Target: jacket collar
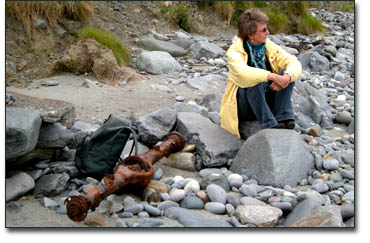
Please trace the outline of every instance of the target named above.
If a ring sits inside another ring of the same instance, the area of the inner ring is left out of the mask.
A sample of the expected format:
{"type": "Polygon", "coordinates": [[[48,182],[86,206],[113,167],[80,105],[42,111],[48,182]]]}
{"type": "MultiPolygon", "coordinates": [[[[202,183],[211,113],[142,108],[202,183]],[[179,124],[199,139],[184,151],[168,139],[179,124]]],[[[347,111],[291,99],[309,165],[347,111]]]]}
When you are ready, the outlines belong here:
{"type": "MultiPolygon", "coordinates": [[[[242,53],[245,54],[247,54],[244,49],[243,44],[243,40],[241,38],[237,37],[236,38],[234,42],[236,45],[237,50],[242,53]]],[[[266,41],[266,54],[268,58],[271,55],[269,54],[274,52],[273,44],[268,38],[266,41]]]]}

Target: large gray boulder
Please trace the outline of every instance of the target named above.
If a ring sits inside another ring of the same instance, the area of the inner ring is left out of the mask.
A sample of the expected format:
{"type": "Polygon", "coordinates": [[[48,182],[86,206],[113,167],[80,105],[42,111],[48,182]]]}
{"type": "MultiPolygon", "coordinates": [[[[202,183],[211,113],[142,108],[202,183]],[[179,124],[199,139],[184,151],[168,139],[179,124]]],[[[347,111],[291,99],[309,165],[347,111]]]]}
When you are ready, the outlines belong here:
{"type": "Polygon", "coordinates": [[[139,118],[136,122],[136,125],[138,129],[140,138],[146,146],[151,147],[161,140],[165,138],[165,137],[173,128],[176,122],[177,118],[177,113],[173,110],[169,108],[163,108],[165,109],[158,110],[139,118]]]}
{"type": "Polygon", "coordinates": [[[232,135],[220,127],[211,122],[210,120],[194,112],[179,112],[178,114],[179,124],[178,131],[184,135],[187,142],[196,144],[196,153],[202,158],[204,167],[212,167],[221,166],[227,164],[228,160],[234,158],[236,154],[239,150],[243,143],[243,141],[232,135]]]}
{"type": "Polygon", "coordinates": [[[225,51],[215,44],[211,43],[206,40],[201,40],[191,45],[189,48],[192,56],[197,57],[195,58],[199,59],[203,57],[208,58],[214,58],[225,55],[225,51]]]}
{"type": "Polygon", "coordinates": [[[259,184],[270,185],[277,187],[282,187],[285,185],[289,185],[293,186],[297,185],[300,180],[307,178],[310,169],[314,168],[314,158],[304,145],[298,133],[292,130],[282,129],[265,129],[250,137],[243,145],[233,161],[230,168],[234,173],[243,174],[250,176],[256,175],[259,184]]]}
{"type": "Polygon", "coordinates": [[[21,172],[7,179],[6,180],[6,202],[13,200],[15,200],[19,197],[23,195],[34,188],[35,187],[35,183],[33,178],[28,174],[23,172],[21,172]]]}
{"type": "Polygon", "coordinates": [[[32,151],[36,147],[39,136],[39,133],[42,121],[39,112],[34,110],[29,109],[17,108],[6,108],[6,148],[6,160],[18,157],[26,154],[32,151]]]}
{"type": "Polygon", "coordinates": [[[295,114],[296,122],[300,127],[305,129],[313,127],[317,125],[325,129],[331,129],[334,127],[333,118],[327,96],[324,91],[316,89],[309,84],[300,81],[296,81],[294,89],[292,96],[292,106],[295,114]]]}
{"type": "Polygon", "coordinates": [[[38,149],[39,148],[62,148],[69,145],[73,143],[74,139],[74,134],[65,127],[60,123],[46,123],[41,127],[39,136],[39,140],[37,144],[38,149]]]}
{"type": "Polygon", "coordinates": [[[330,71],[330,63],[328,59],[324,56],[320,55],[318,52],[314,51],[310,51],[310,52],[303,53],[301,54],[297,57],[298,59],[301,63],[304,70],[308,70],[313,72],[330,71]]]}
{"type": "Polygon", "coordinates": [[[143,70],[149,73],[157,75],[168,73],[179,72],[180,72],[184,69],[181,66],[169,53],[160,51],[154,51],[150,52],[144,51],[146,52],[142,52],[137,58],[137,62],[136,64],[138,68],[138,69],[143,70]]]}
{"type": "Polygon", "coordinates": [[[139,45],[143,47],[144,49],[152,51],[161,51],[169,53],[170,55],[174,57],[185,56],[187,51],[183,48],[173,43],[152,38],[148,37],[145,37],[139,41],[139,45]]]}

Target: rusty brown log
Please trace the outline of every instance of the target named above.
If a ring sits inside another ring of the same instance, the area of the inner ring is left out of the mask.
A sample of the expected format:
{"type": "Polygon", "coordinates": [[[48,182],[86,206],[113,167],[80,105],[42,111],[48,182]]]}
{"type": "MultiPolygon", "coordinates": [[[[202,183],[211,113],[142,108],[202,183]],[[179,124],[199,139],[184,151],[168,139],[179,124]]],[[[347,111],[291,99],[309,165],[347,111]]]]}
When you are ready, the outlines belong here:
{"type": "Polygon", "coordinates": [[[78,222],[82,221],[86,218],[89,209],[95,210],[95,208],[99,206],[100,202],[108,196],[118,190],[128,185],[134,185],[140,188],[145,188],[150,182],[154,173],[153,164],[162,158],[167,157],[171,154],[182,150],[185,145],[185,140],[181,133],[174,131],[169,133],[165,141],[159,145],[154,147],[143,155],[137,156],[130,156],[125,159],[119,164],[116,165],[113,170],[113,174],[111,174],[104,176],[102,185],[100,185],[91,189],[83,196],[70,196],[65,200],[65,204],[67,204],[67,214],[70,219],[78,222]]]}

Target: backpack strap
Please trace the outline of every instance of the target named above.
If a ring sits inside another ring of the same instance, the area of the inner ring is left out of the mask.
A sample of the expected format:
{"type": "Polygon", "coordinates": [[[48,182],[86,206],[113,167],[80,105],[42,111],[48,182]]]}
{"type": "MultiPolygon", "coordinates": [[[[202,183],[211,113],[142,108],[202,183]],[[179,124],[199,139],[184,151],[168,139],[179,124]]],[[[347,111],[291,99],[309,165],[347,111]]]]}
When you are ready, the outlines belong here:
{"type": "MultiPolygon", "coordinates": [[[[120,130],[120,134],[123,131],[128,130],[131,134],[132,132],[133,138],[133,144],[130,151],[129,156],[131,156],[133,150],[135,147],[135,155],[134,153],[135,157],[138,153],[138,146],[137,135],[134,129],[130,127],[124,127],[120,130]]],[[[118,160],[117,164],[121,164],[123,160],[122,160],[121,156],[118,160]]]]}

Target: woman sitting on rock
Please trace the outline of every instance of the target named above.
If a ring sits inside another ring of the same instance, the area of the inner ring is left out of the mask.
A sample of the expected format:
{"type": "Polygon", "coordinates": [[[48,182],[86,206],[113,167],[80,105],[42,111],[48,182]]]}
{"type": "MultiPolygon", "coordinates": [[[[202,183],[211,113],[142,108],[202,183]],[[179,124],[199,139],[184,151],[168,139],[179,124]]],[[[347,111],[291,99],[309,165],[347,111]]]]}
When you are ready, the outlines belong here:
{"type": "Polygon", "coordinates": [[[257,9],[248,9],[238,18],[238,33],[227,52],[229,74],[225,91],[222,101],[220,113],[221,127],[240,138],[241,138],[239,130],[240,122],[257,120],[262,128],[281,128],[294,129],[295,125],[294,120],[294,115],[292,110],[291,97],[295,81],[300,78],[302,70],[302,66],[296,57],[288,53],[279,46],[267,39],[269,33],[267,26],[269,19],[264,13],[257,9]]]}

